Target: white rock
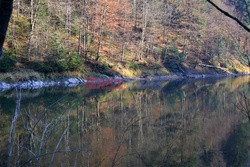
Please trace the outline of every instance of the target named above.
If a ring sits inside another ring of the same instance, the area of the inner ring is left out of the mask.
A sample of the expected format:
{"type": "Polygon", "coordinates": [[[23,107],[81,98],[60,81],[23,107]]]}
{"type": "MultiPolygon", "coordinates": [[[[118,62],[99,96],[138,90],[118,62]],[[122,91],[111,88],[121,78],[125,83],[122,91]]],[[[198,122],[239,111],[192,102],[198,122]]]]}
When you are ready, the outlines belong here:
{"type": "Polygon", "coordinates": [[[4,82],[0,82],[0,89],[10,89],[11,87],[11,85],[4,82]]]}
{"type": "Polygon", "coordinates": [[[24,89],[26,89],[30,87],[29,85],[29,82],[24,82],[20,84],[17,86],[24,89]]]}
{"type": "Polygon", "coordinates": [[[32,87],[36,89],[38,88],[42,88],[44,84],[42,81],[32,81],[32,87]]]}
{"type": "Polygon", "coordinates": [[[79,84],[81,82],[76,78],[71,78],[66,81],[67,82],[70,84],[79,84]]]}
{"type": "Polygon", "coordinates": [[[114,76],[114,79],[123,79],[122,76],[114,76]]]}
{"type": "Polygon", "coordinates": [[[110,78],[110,77],[104,74],[102,75],[104,78],[108,78],[106,79],[110,78]]]}

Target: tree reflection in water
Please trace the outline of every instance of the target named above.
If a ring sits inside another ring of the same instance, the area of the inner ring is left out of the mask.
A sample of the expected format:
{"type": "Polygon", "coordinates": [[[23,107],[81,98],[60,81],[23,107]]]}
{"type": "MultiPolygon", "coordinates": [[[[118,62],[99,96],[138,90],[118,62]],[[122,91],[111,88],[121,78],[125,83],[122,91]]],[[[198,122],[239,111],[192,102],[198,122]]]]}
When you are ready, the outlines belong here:
{"type": "Polygon", "coordinates": [[[98,90],[87,90],[83,88],[59,89],[48,89],[37,91],[28,91],[2,92],[0,96],[1,111],[0,140],[0,166],[243,166],[247,164],[249,149],[249,136],[247,119],[239,110],[240,99],[238,93],[243,92],[245,97],[249,97],[249,76],[245,78],[185,81],[166,81],[164,88],[160,90],[98,90]]]}

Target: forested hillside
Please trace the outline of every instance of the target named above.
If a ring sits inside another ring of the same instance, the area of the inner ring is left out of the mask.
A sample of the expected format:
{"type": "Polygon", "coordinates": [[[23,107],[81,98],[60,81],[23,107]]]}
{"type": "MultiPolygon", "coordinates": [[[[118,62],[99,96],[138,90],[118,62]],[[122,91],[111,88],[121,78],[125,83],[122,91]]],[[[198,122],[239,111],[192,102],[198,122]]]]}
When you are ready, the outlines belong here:
{"type": "MultiPolygon", "coordinates": [[[[25,71],[35,71],[45,73],[58,73],[67,72],[88,73],[93,72],[111,75],[138,76],[147,73],[154,75],[198,73],[219,73],[223,72],[234,73],[249,73],[250,55],[250,34],[241,27],[234,21],[225,16],[204,0],[15,0],[13,13],[9,26],[8,34],[4,48],[5,55],[0,64],[0,71],[4,72],[20,70],[25,71]]],[[[246,25],[250,25],[250,0],[213,0],[218,6],[236,17],[246,25]]]]}

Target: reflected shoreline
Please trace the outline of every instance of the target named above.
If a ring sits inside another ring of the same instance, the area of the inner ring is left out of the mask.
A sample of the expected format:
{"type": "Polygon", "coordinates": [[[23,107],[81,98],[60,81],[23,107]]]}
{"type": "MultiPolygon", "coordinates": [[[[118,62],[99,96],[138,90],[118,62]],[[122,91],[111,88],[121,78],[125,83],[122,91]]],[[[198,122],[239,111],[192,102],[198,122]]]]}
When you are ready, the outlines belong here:
{"type": "Polygon", "coordinates": [[[9,91],[0,93],[0,166],[78,166],[136,166],[140,167],[149,166],[236,166],[243,166],[248,163],[249,143],[250,136],[248,119],[236,104],[244,104],[239,96],[242,92],[245,97],[249,97],[249,76],[236,78],[173,80],[165,82],[161,90],[140,89],[88,90],[84,87],[62,88],[52,88],[33,90],[9,91]]]}
{"type": "MultiPolygon", "coordinates": [[[[78,78],[67,78],[69,79],[64,79],[52,81],[33,80],[25,81],[26,82],[9,83],[0,81],[0,92],[2,92],[15,89],[15,88],[28,89],[32,90],[33,89],[39,89],[53,87],[62,87],[66,88],[69,87],[85,86],[87,85],[87,81],[86,79],[78,78]]],[[[104,75],[100,79],[106,80],[113,79],[117,79],[122,80],[127,83],[129,82],[138,81],[158,81],[179,80],[183,80],[190,79],[197,80],[195,79],[222,78],[229,78],[242,77],[246,77],[250,76],[250,72],[249,74],[190,74],[176,75],[156,76],[151,77],[147,76],[138,77],[130,78],[119,76],[111,77],[104,75]]]]}

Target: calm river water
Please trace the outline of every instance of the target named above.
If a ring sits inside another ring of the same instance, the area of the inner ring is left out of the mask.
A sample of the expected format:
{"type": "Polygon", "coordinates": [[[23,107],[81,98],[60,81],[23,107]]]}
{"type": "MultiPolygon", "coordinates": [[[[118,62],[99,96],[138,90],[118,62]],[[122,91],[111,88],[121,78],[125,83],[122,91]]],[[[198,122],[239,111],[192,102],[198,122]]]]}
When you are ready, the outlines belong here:
{"type": "Polygon", "coordinates": [[[89,90],[83,87],[69,88],[53,88],[37,90],[13,90],[0,93],[0,166],[60,166],[71,167],[76,166],[89,167],[129,166],[134,167],[155,166],[176,167],[201,166],[221,167],[226,166],[245,167],[250,166],[250,124],[247,115],[246,107],[250,108],[250,77],[238,77],[240,78],[217,79],[185,80],[166,81],[157,89],[133,89],[129,88],[110,90],[89,90]]]}

